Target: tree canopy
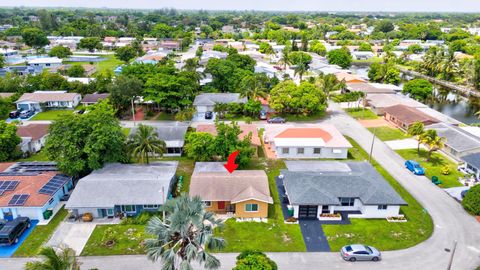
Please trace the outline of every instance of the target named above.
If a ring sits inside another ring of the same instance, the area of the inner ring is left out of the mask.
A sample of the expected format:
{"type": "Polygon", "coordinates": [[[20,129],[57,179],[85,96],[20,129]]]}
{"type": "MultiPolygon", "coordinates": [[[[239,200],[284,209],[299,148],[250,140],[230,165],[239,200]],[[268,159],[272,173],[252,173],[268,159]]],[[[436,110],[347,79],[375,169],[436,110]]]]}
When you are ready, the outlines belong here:
{"type": "Polygon", "coordinates": [[[428,80],[424,79],[414,79],[405,83],[403,87],[403,93],[409,94],[412,98],[420,100],[425,100],[433,94],[433,86],[428,80]]]}
{"type": "Polygon", "coordinates": [[[352,62],[352,56],[347,48],[340,48],[342,49],[338,49],[332,50],[327,53],[327,57],[329,64],[332,64],[337,65],[343,68],[347,68],[351,66],[352,62]]]}
{"type": "Polygon", "coordinates": [[[304,81],[298,87],[292,80],[286,80],[278,84],[271,90],[270,95],[269,104],[271,108],[278,112],[309,115],[326,111],[326,95],[323,90],[311,83],[304,81]]]}
{"type": "Polygon", "coordinates": [[[65,47],[60,45],[52,48],[49,53],[49,56],[54,57],[62,58],[66,58],[71,55],[72,55],[72,53],[68,47],[65,47]]]}
{"type": "Polygon", "coordinates": [[[18,146],[21,142],[21,138],[16,134],[18,128],[13,124],[8,124],[4,121],[0,121],[0,162],[11,160],[20,157],[21,153],[18,148],[18,146]]]}
{"type": "Polygon", "coordinates": [[[480,185],[476,185],[476,186],[471,187],[465,195],[464,199],[462,200],[462,204],[466,211],[473,215],[480,215],[480,185]]]}

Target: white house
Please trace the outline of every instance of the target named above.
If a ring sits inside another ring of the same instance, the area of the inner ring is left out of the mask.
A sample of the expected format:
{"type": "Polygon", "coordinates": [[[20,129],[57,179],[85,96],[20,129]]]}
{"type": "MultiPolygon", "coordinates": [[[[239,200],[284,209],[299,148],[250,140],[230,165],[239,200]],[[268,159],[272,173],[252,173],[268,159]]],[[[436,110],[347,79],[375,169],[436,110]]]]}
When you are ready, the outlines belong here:
{"type": "Polygon", "coordinates": [[[48,134],[48,130],[49,124],[29,124],[27,125],[17,126],[17,134],[22,140],[20,147],[23,153],[35,153],[41,150],[45,143],[46,138],[48,134]]]}
{"type": "Polygon", "coordinates": [[[32,93],[25,93],[15,102],[18,110],[27,110],[42,111],[43,108],[50,109],[61,109],[59,108],[74,109],[78,105],[81,100],[81,95],[77,93],[68,93],[65,91],[36,91],[32,93]]]}
{"type": "Polygon", "coordinates": [[[300,219],[320,219],[322,214],[332,214],[336,213],[352,218],[383,218],[399,216],[401,205],[408,205],[401,197],[374,168],[369,162],[311,161],[286,161],[287,170],[281,170],[280,179],[283,183],[284,191],[288,200],[288,204],[293,210],[293,217],[300,219]]]}
{"type": "Polygon", "coordinates": [[[286,124],[271,124],[265,126],[264,138],[265,146],[275,152],[276,157],[281,158],[325,158],[346,159],[348,154],[348,149],[353,147],[333,125],[325,124],[294,125],[286,124]]]}
{"type": "Polygon", "coordinates": [[[63,60],[57,57],[43,57],[41,58],[36,58],[28,60],[27,61],[27,65],[30,66],[46,68],[49,68],[61,66],[63,60]]]}
{"type": "Polygon", "coordinates": [[[198,116],[202,116],[208,111],[213,111],[215,104],[220,103],[226,103],[224,104],[233,103],[246,103],[247,101],[246,97],[240,98],[240,93],[204,93],[196,96],[193,105],[195,106],[198,116]]]}

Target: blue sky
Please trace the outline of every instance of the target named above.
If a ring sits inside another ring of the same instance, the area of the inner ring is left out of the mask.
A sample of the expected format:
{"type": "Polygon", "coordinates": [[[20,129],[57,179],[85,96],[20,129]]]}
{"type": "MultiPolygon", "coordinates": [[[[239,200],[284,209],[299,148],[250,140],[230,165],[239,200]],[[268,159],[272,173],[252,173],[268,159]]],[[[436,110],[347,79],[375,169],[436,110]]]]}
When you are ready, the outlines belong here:
{"type": "Polygon", "coordinates": [[[113,0],[9,0],[0,0],[0,6],[34,6],[57,7],[96,7],[153,9],[158,8],[171,7],[179,9],[234,10],[276,10],[293,11],[297,10],[320,11],[421,11],[425,12],[438,11],[467,12],[480,12],[480,0],[332,0],[222,0],[113,0]]]}

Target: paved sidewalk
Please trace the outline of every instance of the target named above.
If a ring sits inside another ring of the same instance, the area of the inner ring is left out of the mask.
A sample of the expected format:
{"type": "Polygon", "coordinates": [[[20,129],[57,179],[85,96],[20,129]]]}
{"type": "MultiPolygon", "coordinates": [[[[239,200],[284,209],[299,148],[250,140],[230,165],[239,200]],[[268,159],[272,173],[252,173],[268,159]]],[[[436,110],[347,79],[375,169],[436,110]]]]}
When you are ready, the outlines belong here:
{"type": "Polygon", "coordinates": [[[66,222],[62,222],[58,227],[50,239],[47,243],[48,246],[55,246],[66,245],[76,251],[76,255],[80,255],[90,236],[95,228],[96,224],[94,223],[80,223],[66,222]]]}

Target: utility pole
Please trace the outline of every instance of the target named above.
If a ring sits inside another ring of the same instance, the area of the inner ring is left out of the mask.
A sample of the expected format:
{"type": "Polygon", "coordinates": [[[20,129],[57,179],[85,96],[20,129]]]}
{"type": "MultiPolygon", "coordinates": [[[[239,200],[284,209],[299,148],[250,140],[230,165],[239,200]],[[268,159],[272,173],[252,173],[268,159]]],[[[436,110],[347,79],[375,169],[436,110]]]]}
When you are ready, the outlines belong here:
{"type": "Polygon", "coordinates": [[[376,126],[373,131],[373,136],[372,140],[371,147],[369,155],[369,161],[371,164],[373,149],[376,136],[376,126]]]}
{"type": "Polygon", "coordinates": [[[448,266],[447,270],[451,270],[452,265],[454,256],[456,250],[457,244],[457,240],[455,240],[454,243],[453,248],[451,252],[451,256],[450,257],[448,266]]]}
{"type": "Polygon", "coordinates": [[[165,222],[165,209],[164,207],[166,202],[165,199],[165,189],[162,185],[162,199],[163,203],[162,208],[162,213],[163,217],[162,221],[165,222]]]}
{"type": "Polygon", "coordinates": [[[134,124],[135,127],[136,125],[135,114],[134,101],[135,97],[136,96],[132,97],[131,103],[132,109],[132,116],[134,124]]]}

